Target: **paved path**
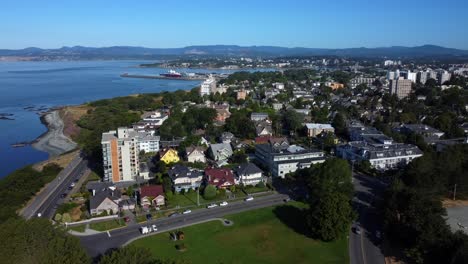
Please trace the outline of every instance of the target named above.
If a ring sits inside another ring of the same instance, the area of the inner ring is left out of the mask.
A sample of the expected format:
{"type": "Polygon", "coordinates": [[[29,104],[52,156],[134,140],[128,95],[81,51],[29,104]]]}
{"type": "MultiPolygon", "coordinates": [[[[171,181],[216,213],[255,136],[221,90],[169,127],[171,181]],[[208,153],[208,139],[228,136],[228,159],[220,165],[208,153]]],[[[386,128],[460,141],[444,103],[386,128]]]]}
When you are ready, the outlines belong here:
{"type": "Polygon", "coordinates": [[[382,227],[377,218],[376,209],[373,205],[374,200],[379,199],[384,189],[384,184],[374,178],[361,175],[354,175],[353,183],[355,188],[355,196],[353,199],[353,206],[360,216],[352,226],[359,226],[361,230],[361,235],[351,230],[349,234],[349,244],[350,264],[377,264],[384,263],[384,256],[381,247],[380,238],[377,237],[377,232],[382,233],[382,227]]]}
{"type": "Polygon", "coordinates": [[[157,219],[144,224],[140,224],[123,228],[117,229],[108,232],[87,236],[80,236],[82,246],[85,248],[91,257],[95,257],[103,254],[110,249],[117,248],[122,246],[129,242],[144,236],[139,232],[139,227],[151,224],[156,224],[158,228],[158,232],[150,234],[151,235],[188,226],[221,218],[226,215],[267,207],[284,203],[284,200],[287,196],[279,194],[275,194],[256,198],[252,201],[246,202],[244,201],[232,203],[225,207],[218,207],[210,209],[199,209],[189,214],[157,219]]]}

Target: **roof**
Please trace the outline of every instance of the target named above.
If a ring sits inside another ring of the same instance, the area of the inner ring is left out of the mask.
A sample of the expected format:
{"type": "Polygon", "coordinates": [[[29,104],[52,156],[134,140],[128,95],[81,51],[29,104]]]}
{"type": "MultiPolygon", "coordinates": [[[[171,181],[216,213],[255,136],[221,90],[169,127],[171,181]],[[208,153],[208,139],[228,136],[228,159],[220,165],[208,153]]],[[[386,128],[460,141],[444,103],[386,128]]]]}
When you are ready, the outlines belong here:
{"type": "Polygon", "coordinates": [[[221,151],[226,151],[227,153],[225,154],[231,155],[232,153],[232,148],[230,144],[226,143],[221,143],[217,144],[211,144],[211,146],[210,147],[213,154],[213,155],[217,156],[217,154],[223,152],[221,151]]]}
{"type": "Polygon", "coordinates": [[[259,173],[263,173],[263,171],[254,164],[252,163],[243,163],[235,168],[234,170],[237,175],[249,175],[259,173]]]}
{"type": "Polygon", "coordinates": [[[90,209],[94,209],[98,207],[106,198],[108,198],[114,202],[120,199],[121,195],[121,192],[117,189],[113,191],[111,189],[107,189],[103,191],[96,191],[95,195],[90,197],[90,209]]]}
{"type": "Polygon", "coordinates": [[[209,184],[219,187],[223,185],[224,183],[235,184],[234,178],[232,170],[231,170],[227,168],[208,168],[206,169],[205,170],[205,175],[207,176],[209,184]]]}
{"type": "Polygon", "coordinates": [[[147,186],[142,186],[140,189],[140,197],[148,197],[146,196],[156,197],[160,195],[164,196],[164,192],[163,187],[162,185],[151,185],[147,186]]]}
{"type": "Polygon", "coordinates": [[[313,123],[307,123],[305,124],[307,128],[308,129],[335,129],[329,124],[313,123]]]}
{"type": "Polygon", "coordinates": [[[192,169],[186,166],[179,164],[177,164],[168,170],[168,174],[172,180],[174,180],[178,178],[188,177],[189,178],[197,178],[201,176],[202,175],[201,171],[195,170],[192,169]]]}
{"type": "Polygon", "coordinates": [[[203,154],[206,149],[205,147],[197,146],[191,146],[186,148],[186,155],[188,156],[192,154],[193,152],[197,150],[198,151],[202,153],[203,154]]]}

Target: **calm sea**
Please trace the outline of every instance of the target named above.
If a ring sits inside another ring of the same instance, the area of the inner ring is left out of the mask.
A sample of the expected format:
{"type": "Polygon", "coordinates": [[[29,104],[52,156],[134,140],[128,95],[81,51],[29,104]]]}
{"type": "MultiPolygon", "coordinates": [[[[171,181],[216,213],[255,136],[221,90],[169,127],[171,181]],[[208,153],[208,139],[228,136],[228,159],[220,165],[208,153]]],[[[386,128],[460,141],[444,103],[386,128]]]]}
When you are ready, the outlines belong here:
{"type": "MultiPolygon", "coordinates": [[[[159,74],[167,71],[167,69],[151,68],[142,69],[135,67],[144,61],[88,61],[84,62],[0,62],[0,114],[12,114],[13,120],[0,120],[0,178],[13,171],[28,164],[39,162],[48,158],[48,154],[34,149],[30,147],[12,148],[11,144],[18,142],[29,141],[33,140],[46,131],[45,126],[40,123],[38,112],[42,108],[48,108],[56,106],[79,104],[95,100],[139,93],[151,93],[163,91],[172,91],[180,89],[190,89],[200,84],[200,81],[188,81],[166,80],[122,78],[118,75],[126,72],[140,74],[159,74]]],[[[231,72],[229,71],[201,70],[180,70],[187,72],[231,72]]]]}

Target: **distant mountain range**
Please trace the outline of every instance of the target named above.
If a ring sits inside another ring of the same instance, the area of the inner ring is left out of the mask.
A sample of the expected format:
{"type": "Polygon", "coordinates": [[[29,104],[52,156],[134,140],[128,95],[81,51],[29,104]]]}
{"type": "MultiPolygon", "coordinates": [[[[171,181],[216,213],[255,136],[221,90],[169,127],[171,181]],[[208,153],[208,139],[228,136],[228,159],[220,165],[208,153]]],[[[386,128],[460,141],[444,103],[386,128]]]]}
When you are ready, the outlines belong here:
{"type": "Polygon", "coordinates": [[[366,48],[362,47],[358,48],[333,49],[315,48],[306,48],[296,47],[292,48],[271,46],[248,46],[226,45],[207,45],[205,46],[189,46],[181,48],[151,48],[127,46],[116,46],[99,48],[78,46],[70,47],[64,47],[57,49],[43,49],[34,47],[16,50],[0,49],[0,56],[20,56],[39,57],[43,56],[54,57],[87,58],[152,58],[160,56],[174,55],[178,56],[187,55],[194,55],[217,56],[221,55],[232,56],[327,56],[358,57],[387,57],[391,58],[404,57],[415,57],[468,56],[468,50],[463,50],[431,45],[427,45],[412,47],[395,46],[376,48],[366,48]]]}

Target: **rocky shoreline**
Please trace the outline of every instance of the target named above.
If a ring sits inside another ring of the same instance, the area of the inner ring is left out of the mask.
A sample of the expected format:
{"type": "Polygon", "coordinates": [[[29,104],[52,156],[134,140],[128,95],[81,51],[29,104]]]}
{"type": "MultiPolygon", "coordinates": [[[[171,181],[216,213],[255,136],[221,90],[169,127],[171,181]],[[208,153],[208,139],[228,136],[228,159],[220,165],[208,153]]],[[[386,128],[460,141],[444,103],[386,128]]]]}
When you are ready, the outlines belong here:
{"type": "Polygon", "coordinates": [[[72,150],[76,148],[78,145],[69,138],[64,135],[64,123],[59,113],[59,109],[55,109],[51,111],[43,114],[40,118],[42,123],[47,127],[48,131],[40,136],[32,143],[32,147],[38,150],[46,152],[52,157],[60,155],[64,153],[72,150]]]}

